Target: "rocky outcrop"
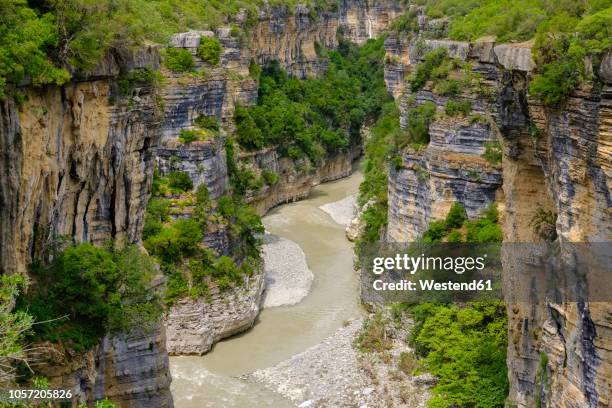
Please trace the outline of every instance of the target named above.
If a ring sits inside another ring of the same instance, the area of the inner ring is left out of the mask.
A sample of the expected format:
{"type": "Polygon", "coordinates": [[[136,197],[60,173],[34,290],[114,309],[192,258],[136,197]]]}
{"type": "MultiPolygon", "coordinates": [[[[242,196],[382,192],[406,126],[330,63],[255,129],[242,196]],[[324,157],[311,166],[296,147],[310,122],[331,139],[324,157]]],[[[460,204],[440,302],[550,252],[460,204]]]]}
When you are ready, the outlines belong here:
{"type": "Polygon", "coordinates": [[[354,160],[361,154],[361,148],[357,146],[347,151],[325,159],[315,168],[309,167],[307,163],[297,163],[288,158],[280,157],[275,149],[265,149],[261,151],[240,154],[239,161],[246,167],[252,169],[257,173],[265,171],[271,171],[279,175],[279,180],[272,186],[263,186],[258,192],[253,192],[247,197],[247,201],[262,215],[277,205],[295,201],[306,198],[314,187],[322,183],[346,177],[352,173],[354,160]]]}
{"type": "MultiPolygon", "coordinates": [[[[463,86],[462,92],[453,98],[438,94],[430,82],[417,92],[411,92],[392,80],[390,85],[394,92],[400,94],[400,127],[405,129],[411,126],[411,111],[428,103],[435,107],[436,112],[429,126],[430,142],[425,146],[404,148],[399,151],[393,165],[389,170],[387,239],[396,242],[406,242],[414,240],[424,232],[432,220],[443,219],[454,202],[460,202],[466,210],[468,217],[474,218],[487,206],[498,199],[502,180],[501,166],[496,163],[490,163],[483,157],[487,144],[496,144],[500,138],[499,131],[491,115],[496,110],[489,94],[494,93],[496,76],[487,65],[477,62],[470,69],[471,73],[480,77],[480,87],[463,86]],[[451,100],[467,103],[471,106],[469,114],[452,115],[445,112],[445,106],[451,100]]],[[[424,43],[427,50],[442,47],[448,49],[448,56],[466,62],[470,54],[469,44],[440,40],[429,40],[424,43]]],[[[425,53],[403,56],[405,61],[412,61],[408,69],[418,63],[425,53]]],[[[393,47],[394,42],[386,41],[387,52],[398,53],[398,49],[393,47]]],[[[396,72],[397,64],[390,62],[392,72],[396,72]]],[[[409,44],[404,50],[412,48],[409,44]]],[[[466,73],[454,73],[458,76],[466,73]]]]}
{"type": "Polygon", "coordinates": [[[187,298],[179,300],[171,307],[167,317],[167,349],[170,354],[191,355],[203,355],[211,349],[212,345],[222,339],[249,329],[253,324],[259,312],[264,285],[263,270],[254,275],[246,278],[244,284],[224,291],[215,286],[210,286],[210,298],[203,298],[195,299],[187,298]]]}
{"type": "MultiPolygon", "coordinates": [[[[604,83],[602,91],[584,88],[575,92],[561,109],[550,109],[529,98],[524,89],[529,73],[517,70],[508,76],[501,103],[500,122],[504,124],[505,152],[504,175],[507,215],[505,226],[505,240],[510,242],[533,241],[534,233],[528,224],[539,209],[552,211],[557,215],[554,227],[564,258],[573,258],[574,247],[563,243],[588,242],[609,242],[612,235],[610,184],[610,156],[608,147],[611,133],[612,96],[609,83],[604,83]]],[[[577,278],[577,283],[556,302],[539,302],[535,305],[517,301],[517,280],[527,264],[534,258],[532,253],[529,260],[508,259],[505,266],[516,273],[505,282],[509,319],[509,341],[508,358],[512,398],[521,406],[531,406],[535,400],[546,401],[550,406],[569,407],[608,407],[611,399],[612,348],[609,341],[612,336],[609,320],[612,308],[607,299],[590,299],[588,287],[602,283],[590,281],[588,277],[577,278]]]]}
{"type": "Polygon", "coordinates": [[[65,358],[70,352],[66,350],[59,350],[50,345],[50,349],[45,353],[47,360],[35,366],[37,373],[48,379],[52,388],[71,389],[73,396],[73,405],[107,398],[122,407],[157,407],[164,408],[173,406],[170,391],[170,379],[169,366],[164,327],[158,325],[150,330],[127,334],[111,335],[105,336],[98,347],[85,353],[77,358],[65,358]]]}
{"type": "MultiPolygon", "coordinates": [[[[612,116],[612,97],[610,71],[610,53],[605,57],[597,73],[598,86],[585,85],[573,93],[566,103],[556,108],[548,108],[528,95],[528,87],[534,67],[530,44],[495,44],[493,39],[485,38],[474,43],[422,40],[418,49],[407,39],[389,37],[386,42],[387,53],[386,76],[387,85],[401,101],[403,112],[424,98],[432,99],[440,111],[441,102],[427,93],[427,87],[408,101],[404,80],[425,50],[445,46],[453,57],[470,61],[475,72],[479,72],[488,88],[495,90],[492,99],[477,110],[489,120],[479,125],[434,120],[430,128],[432,142],[428,147],[419,151],[407,149],[401,153],[401,166],[390,170],[389,197],[389,239],[412,239],[429,220],[441,217],[448,205],[445,200],[460,201],[473,211],[484,201],[497,200],[503,209],[504,242],[533,242],[539,240],[530,224],[538,213],[544,211],[556,215],[553,225],[562,258],[568,260],[576,258],[570,242],[609,242],[612,236],[610,151],[612,116]],[[480,167],[477,158],[487,134],[502,140],[503,156],[501,168],[480,167]],[[470,164],[480,180],[465,176],[470,164]],[[467,193],[467,200],[458,194],[457,190],[467,193]],[[504,189],[494,191],[501,181],[504,189]]],[[[609,301],[594,302],[587,294],[596,282],[589,282],[585,276],[571,276],[577,282],[552,301],[530,301],[521,295],[520,288],[534,289],[526,274],[533,262],[541,256],[537,246],[532,246],[525,254],[504,258],[504,290],[507,304],[509,333],[508,360],[511,403],[521,407],[533,407],[537,400],[543,406],[566,407],[608,407],[611,402],[612,351],[610,318],[612,307],[609,301]]],[[[407,125],[409,116],[402,113],[403,125],[407,125]]]]}
{"type": "MultiPolygon", "coordinates": [[[[90,241],[101,245],[111,239],[121,242],[139,242],[153,171],[154,152],[160,136],[161,111],[155,88],[149,85],[132,86],[128,94],[120,94],[117,82],[117,75],[134,69],[159,67],[159,57],[154,46],[122,54],[111,54],[81,82],[71,82],[61,87],[49,86],[38,88],[24,87],[16,90],[24,95],[24,102],[18,106],[10,97],[0,102],[0,273],[27,273],[27,267],[32,260],[40,258],[44,246],[58,237],[67,236],[78,242],[90,241]]],[[[170,383],[163,328],[157,325],[150,333],[105,338],[99,346],[83,355],[64,354],[43,372],[60,388],[70,388],[85,401],[107,396],[126,407],[171,406],[170,383]]]]}

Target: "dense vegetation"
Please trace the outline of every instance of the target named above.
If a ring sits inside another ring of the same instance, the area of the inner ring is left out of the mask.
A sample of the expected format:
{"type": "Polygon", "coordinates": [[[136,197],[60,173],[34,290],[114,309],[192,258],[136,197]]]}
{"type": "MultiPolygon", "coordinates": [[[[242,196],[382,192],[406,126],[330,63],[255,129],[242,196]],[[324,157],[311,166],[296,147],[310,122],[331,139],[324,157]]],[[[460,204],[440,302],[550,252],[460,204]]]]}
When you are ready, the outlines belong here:
{"type": "MultiPolygon", "coordinates": [[[[153,195],[148,204],[143,233],[144,246],[159,262],[168,279],[165,302],[171,304],[177,299],[188,296],[196,298],[209,296],[209,286],[213,281],[222,290],[241,285],[245,277],[253,274],[260,266],[260,242],[258,235],[264,232],[260,218],[253,209],[243,202],[243,195],[236,193],[221,197],[215,201],[210,199],[206,185],[202,184],[194,192],[192,180],[187,172],[173,171],[166,176],[155,173],[153,185],[153,195]],[[211,229],[227,229],[232,257],[219,255],[203,244],[203,236],[211,229]],[[186,214],[189,218],[180,218],[186,214]]],[[[230,180],[235,184],[236,175],[230,170],[230,180]]],[[[212,122],[203,120],[201,124],[212,126],[212,122]]],[[[228,155],[228,161],[233,162],[231,151],[228,155]]]]}
{"type": "MultiPolygon", "coordinates": [[[[265,5],[263,0],[209,0],[205,1],[191,0],[99,0],[95,1],[81,0],[42,0],[38,1],[14,0],[0,1],[0,97],[4,93],[5,83],[18,83],[28,76],[35,85],[49,83],[61,84],[70,79],[73,68],[86,71],[92,69],[110,49],[128,49],[149,40],[165,45],[172,34],[190,30],[212,29],[228,23],[243,9],[248,13],[241,27],[234,25],[231,32],[240,31],[256,23],[259,9],[265,5]]],[[[316,18],[317,11],[337,8],[336,0],[314,0],[305,2],[312,7],[312,18],[316,18]]],[[[272,6],[286,6],[291,12],[298,2],[292,0],[274,0],[266,3],[272,6]]],[[[202,49],[203,54],[214,64],[217,47],[202,49]]]]}
{"type": "Polygon", "coordinates": [[[454,203],[445,219],[431,221],[427,230],[422,234],[422,239],[425,243],[450,242],[455,242],[478,243],[482,244],[502,241],[502,232],[499,223],[499,215],[495,203],[483,210],[481,216],[474,220],[468,220],[464,207],[459,203],[454,203]]]}
{"type": "Polygon", "coordinates": [[[410,308],[414,323],[409,340],[425,369],[438,377],[438,382],[433,388],[433,397],[427,402],[431,408],[462,407],[480,407],[484,408],[503,407],[508,391],[506,360],[507,336],[507,321],[504,303],[499,302],[473,302],[462,307],[450,304],[423,303],[410,308]]]}
{"type": "MultiPolygon", "coordinates": [[[[450,17],[450,22],[447,28],[441,23],[435,28],[421,35],[425,37],[447,37],[454,40],[471,41],[487,35],[495,36],[500,43],[507,42],[523,41],[535,38],[534,54],[536,65],[536,74],[530,86],[530,92],[548,105],[554,106],[562,102],[581,83],[594,80],[592,72],[596,73],[603,53],[612,46],[612,6],[608,0],[592,0],[580,1],[564,0],[552,2],[545,0],[487,0],[483,1],[463,0],[415,0],[415,4],[423,6],[428,17],[432,19],[450,17]],[[595,69],[591,70],[584,63],[586,57],[590,58],[595,69]]],[[[416,11],[412,10],[393,23],[392,30],[416,34],[418,28],[416,11]]]]}
{"type": "Polygon", "coordinates": [[[329,67],[323,77],[301,80],[290,77],[274,62],[260,73],[260,85],[257,105],[249,108],[237,107],[234,117],[237,129],[237,141],[243,149],[256,149],[266,146],[278,146],[279,154],[296,159],[308,159],[313,163],[318,163],[324,157],[346,149],[359,141],[361,124],[371,121],[379,115],[382,104],[389,98],[385,89],[382,74],[383,44],[384,38],[369,41],[362,48],[342,41],[338,51],[319,50],[329,58],[329,67]]]}
{"type": "Polygon", "coordinates": [[[134,327],[146,328],[148,324],[157,322],[161,314],[159,299],[150,289],[151,281],[157,272],[151,259],[134,245],[117,250],[110,246],[103,248],[88,243],[64,247],[60,245],[53,249],[54,254],[49,264],[35,263],[29,272],[37,283],[18,299],[17,310],[29,313],[37,323],[29,334],[29,340],[46,340],[63,343],[67,347],[77,351],[82,351],[95,345],[107,331],[115,332],[127,330],[134,327]]]}
{"type": "MultiPolygon", "coordinates": [[[[410,335],[410,341],[425,368],[439,379],[433,390],[433,397],[428,403],[431,408],[444,408],[449,406],[468,407],[503,407],[508,391],[507,373],[506,369],[507,323],[504,304],[500,301],[489,301],[485,302],[472,302],[465,305],[422,303],[410,308],[415,325],[410,335]]],[[[443,242],[483,244],[501,242],[502,236],[497,208],[493,203],[482,212],[481,216],[474,220],[468,220],[464,207],[459,203],[454,203],[445,219],[432,221],[422,237],[423,241],[427,243],[443,242]]]]}
{"type": "Polygon", "coordinates": [[[32,316],[23,310],[12,311],[15,300],[26,288],[26,282],[24,277],[20,275],[0,275],[0,384],[9,384],[12,380],[16,370],[16,364],[23,362],[26,357],[26,352],[24,345],[25,334],[30,330],[33,322],[32,316]]]}

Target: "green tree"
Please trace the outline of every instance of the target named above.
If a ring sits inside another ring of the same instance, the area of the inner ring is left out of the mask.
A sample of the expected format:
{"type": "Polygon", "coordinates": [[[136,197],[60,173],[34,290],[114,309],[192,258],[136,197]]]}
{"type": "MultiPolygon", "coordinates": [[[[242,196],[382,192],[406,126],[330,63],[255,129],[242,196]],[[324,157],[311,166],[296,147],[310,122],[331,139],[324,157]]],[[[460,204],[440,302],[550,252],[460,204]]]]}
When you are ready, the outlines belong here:
{"type": "Polygon", "coordinates": [[[214,66],[218,65],[220,61],[220,57],[222,52],[222,47],[218,39],[213,37],[201,37],[199,47],[198,45],[197,54],[201,59],[210,64],[214,66]]]}

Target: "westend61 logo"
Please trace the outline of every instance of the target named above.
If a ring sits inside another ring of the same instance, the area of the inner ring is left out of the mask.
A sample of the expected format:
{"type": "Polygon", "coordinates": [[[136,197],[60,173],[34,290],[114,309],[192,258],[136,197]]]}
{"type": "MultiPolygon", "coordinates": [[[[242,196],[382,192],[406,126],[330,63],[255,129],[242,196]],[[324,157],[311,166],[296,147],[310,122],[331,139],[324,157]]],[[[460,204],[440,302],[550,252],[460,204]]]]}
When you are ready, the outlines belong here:
{"type": "MultiPolygon", "coordinates": [[[[476,256],[457,257],[427,256],[423,253],[418,256],[412,256],[406,254],[397,254],[393,257],[375,257],[372,262],[372,272],[377,276],[389,271],[406,273],[413,275],[419,272],[431,272],[454,273],[458,275],[462,275],[467,272],[481,272],[486,268],[485,261],[488,255],[476,256]]],[[[489,291],[493,290],[493,279],[474,279],[463,282],[457,282],[450,279],[442,281],[434,279],[418,279],[417,281],[405,279],[401,279],[397,281],[387,282],[380,279],[373,280],[372,286],[375,291],[407,291],[489,291]]]]}
{"type": "Polygon", "coordinates": [[[420,242],[406,244],[380,242],[365,248],[360,254],[361,276],[361,293],[364,301],[374,303],[409,302],[458,302],[501,299],[508,301],[525,303],[568,302],[601,302],[612,301],[612,282],[609,265],[612,265],[612,245],[608,243],[532,243],[456,244],[444,243],[428,244],[420,242]],[[507,270],[513,273],[502,273],[507,270]]]}

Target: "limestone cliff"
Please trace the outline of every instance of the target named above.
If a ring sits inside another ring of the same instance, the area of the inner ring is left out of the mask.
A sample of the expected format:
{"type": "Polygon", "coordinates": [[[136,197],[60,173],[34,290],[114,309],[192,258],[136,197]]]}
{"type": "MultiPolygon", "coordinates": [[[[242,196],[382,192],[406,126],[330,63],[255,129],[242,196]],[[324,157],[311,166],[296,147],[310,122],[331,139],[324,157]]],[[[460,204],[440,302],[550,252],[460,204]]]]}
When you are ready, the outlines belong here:
{"type": "MultiPolygon", "coordinates": [[[[159,64],[157,49],[146,47],[132,53],[109,55],[87,79],[81,82],[72,82],[60,87],[31,88],[26,86],[18,91],[24,94],[24,102],[18,106],[10,97],[0,103],[0,273],[27,273],[27,267],[31,260],[39,257],[45,244],[60,236],[68,236],[79,242],[90,241],[101,244],[110,239],[131,242],[139,242],[153,169],[154,151],[159,139],[160,111],[155,89],[149,86],[136,87],[127,95],[120,95],[117,83],[117,76],[130,70],[144,68],[156,69],[159,64]]],[[[48,373],[53,385],[69,387],[82,400],[108,395],[122,402],[122,406],[170,406],[168,362],[162,327],[157,327],[150,333],[131,334],[127,339],[107,336],[98,348],[87,353],[85,358],[62,356],[64,363],[48,373]]]]}
{"type": "MultiPolygon", "coordinates": [[[[391,241],[409,241],[415,239],[425,231],[432,220],[444,218],[454,202],[460,202],[465,208],[469,217],[474,218],[487,206],[499,198],[502,179],[501,165],[487,162],[483,156],[486,144],[496,144],[501,136],[492,115],[496,111],[491,96],[495,91],[497,72],[478,60],[472,62],[467,75],[476,74],[479,81],[478,87],[464,86],[460,93],[452,98],[439,94],[431,83],[426,84],[423,88],[415,92],[405,89],[404,81],[389,80],[401,72],[401,77],[422,60],[425,52],[409,53],[410,44],[404,45],[396,38],[390,36],[385,45],[388,57],[385,72],[394,72],[386,75],[388,87],[398,97],[400,104],[400,125],[405,130],[410,124],[410,111],[427,103],[435,105],[435,112],[429,127],[430,142],[427,146],[407,147],[398,151],[399,159],[390,170],[388,196],[389,207],[387,237],[391,241]],[[445,106],[451,99],[469,104],[470,112],[466,115],[450,115],[445,112],[445,106]]],[[[463,44],[443,41],[424,40],[425,51],[442,47],[447,49],[449,56],[463,62],[468,61],[468,53],[463,44]]],[[[456,76],[467,74],[457,71],[456,76]]]]}
{"type": "MultiPolygon", "coordinates": [[[[261,12],[257,24],[244,38],[234,37],[228,28],[221,28],[213,32],[192,32],[177,34],[171,39],[171,46],[188,49],[192,54],[198,68],[205,68],[206,74],[198,76],[177,74],[164,70],[166,84],[163,91],[164,119],[161,126],[163,135],[156,159],[158,169],[163,175],[175,170],[188,172],[196,188],[202,183],[206,185],[213,200],[229,192],[227,154],[224,145],[226,134],[233,131],[233,113],[236,105],[247,106],[256,104],[258,83],[248,75],[251,61],[264,65],[276,59],[291,75],[301,78],[320,75],[326,70],[327,62],[316,54],[317,44],[334,49],[338,44],[337,34],[339,29],[347,39],[360,43],[377,36],[401,10],[395,1],[381,0],[372,5],[352,0],[343,2],[336,11],[322,12],[315,16],[307,7],[299,6],[291,13],[282,8],[268,8],[261,12]],[[196,129],[195,120],[201,116],[215,116],[223,126],[221,133],[207,140],[184,144],[177,140],[181,129],[196,129]],[[216,67],[209,66],[197,56],[197,48],[203,36],[218,38],[223,47],[220,64],[216,67]]],[[[208,351],[214,342],[251,327],[259,311],[264,282],[261,275],[257,275],[243,285],[222,293],[212,290],[210,299],[182,299],[172,306],[166,321],[168,332],[168,350],[174,354],[202,354],[208,351]]],[[[249,169],[259,178],[264,170],[278,174],[278,181],[272,185],[264,185],[259,190],[247,192],[247,201],[262,215],[276,205],[305,198],[315,185],[349,175],[352,170],[352,162],[361,152],[360,146],[355,146],[348,151],[326,159],[316,167],[279,156],[275,148],[267,148],[254,152],[236,152],[235,161],[240,168],[249,169]]],[[[204,243],[219,254],[229,254],[230,245],[226,229],[213,228],[205,234],[204,243]]]]}
{"type": "MultiPolygon", "coordinates": [[[[406,108],[426,98],[433,100],[439,111],[443,102],[426,88],[410,98],[404,79],[413,70],[423,48],[446,47],[450,56],[470,62],[474,70],[480,73],[486,87],[495,91],[491,100],[471,99],[479,114],[491,119],[484,124],[469,124],[455,120],[444,122],[437,117],[430,126],[431,142],[427,148],[417,152],[407,149],[401,153],[400,170],[391,169],[389,188],[389,239],[413,239],[431,219],[440,218],[448,206],[447,201],[458,200],[473,211],[486,202],[497,200],[503,209],[504,242],[533,242],[537,240],[530,222],[541,211],[549,211],[557,217],[552,226],[563,256],[571,258],[573,253],[567,242],[609,242],[612,237],[610,157],[612,89],[611,58],[609,52],[596,75],[597,86],[586,85],[573,93],[567,102],[557,108],[548,108],[528,95],[528,85],[534,70],[530,44],[497,44],[486,38],[473,43],[433,40],[412,41],[392,36],[386,41],[387,59],[385,76],[388,87],[401,102],[403,126],[407,121],[406,108]],[[501,168],[483,165],[478,156],[482,151],[482,141],[493,136],[502,141],[503,157],[501,168]],[[471,169],[478,178],[466,177],[471,169]]],[[[608,407],[611,403],[612,354],[611,303],[589,301],[587,288],[597,282],[583,282],[570,288],[555,302],[528,302],[515,291],[523,281],[526,268],[538,254],[533,250],[525,256],[504,260],[504,285],[509,321],[508,361],[511,403],[520,407],[533,407],[538,401],[542,406],[561,407],[608,407]]],[[[430,27],[425,18],[419,18],[421,29],[430,27]]],[[[463,89],[460,98],[473,98],[463,89]]]]}

